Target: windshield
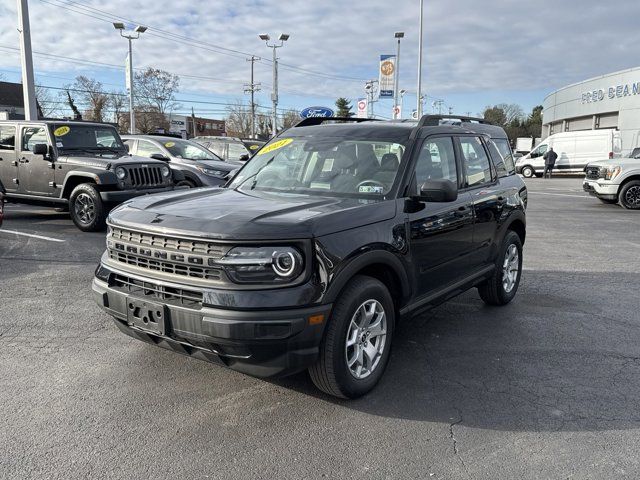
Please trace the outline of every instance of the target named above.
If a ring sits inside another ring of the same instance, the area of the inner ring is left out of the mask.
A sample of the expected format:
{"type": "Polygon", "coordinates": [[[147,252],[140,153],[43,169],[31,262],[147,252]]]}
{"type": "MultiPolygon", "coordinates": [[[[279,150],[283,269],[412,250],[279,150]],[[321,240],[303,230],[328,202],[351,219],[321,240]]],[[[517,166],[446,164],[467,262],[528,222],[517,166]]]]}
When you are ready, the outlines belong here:
{"type": "Polygon", "coordinates": [[[239,143],[229,143],[229,157],[232,158],[238,158],[242,156],[243,155],[250,155],[250,153],[247,149],[244,144],[237,142],[239,143]]]}
{"type": "Polygon", "coordinates": [[[177,139],[174,140],[166,141],[163,144],[173,157],[197,161],[200,160],[215,160],[222,161],[222,159],[218,157],[213,153],[205,148],[193,142],[177,139]]]}
{"type": "Polygon", "coordinates": [[[56,146],[59,151],[72,150],[87,151],[93,153],[99,153],[103,151],[108,153],[119,154],[126,152],[126,149],[115,128],[109,126],[95,125],[63,124],[54,124],[52,128],[56,146]]]}
{"type": "Polygon", "coordinates": [[[249,162],[229,186],[241,190],[261,190],[291,192],[298,192],[328,196],[377,196],[387,194],[391,189],[395,180],[405,148],[404,144],[388,141],[357,140],[340,137],[297,137],[278,139],[263,147],[249,162]]]}

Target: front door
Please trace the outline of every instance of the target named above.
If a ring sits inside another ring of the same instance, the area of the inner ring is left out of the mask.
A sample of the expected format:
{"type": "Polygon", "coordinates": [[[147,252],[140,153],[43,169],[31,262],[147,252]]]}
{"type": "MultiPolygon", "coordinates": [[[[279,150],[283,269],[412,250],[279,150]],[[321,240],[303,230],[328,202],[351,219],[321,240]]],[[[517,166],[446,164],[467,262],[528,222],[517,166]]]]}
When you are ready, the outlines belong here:
{"type": "Polygon", "coordinates": [[[7,192],[17,192],[18,188],[18,165],[16,155],[16,125],[0,125],[0,180],[4,186],[7,192]]]}
{"type": "MultiPolygon", "coordinates": [[[[457,200],[452,202],[426,202],[421,210],[409,214],[411,258],[414,266],[416,293],[418,297],[424,297],[462,278],[469,271],[465,266],[467,258],[473,247],[473,206],[469,194],[464,192],[459,195],[457,200]]],[[[458,186],[460,182],[453,138],[446,137],[429,137],[422,144],[415,167],[415,180],[410,187],[415,189],[417,194],[421,184],[430,179],[449,179],[458,186]]]]}
{"type": "Polygon", "coordinates": [[[44,144],[51,145],[48,139],[47,129],[45,125],[21,126],[21,132],[20,151],[18,154],[18,167],[19,189],[19,193],[26,193],[34,195],[51,196],[55,195],[56,191],[54,184],[54,165],[49,158],[42,155],[36,155],[32,153],[34,144],[44,144]]]}

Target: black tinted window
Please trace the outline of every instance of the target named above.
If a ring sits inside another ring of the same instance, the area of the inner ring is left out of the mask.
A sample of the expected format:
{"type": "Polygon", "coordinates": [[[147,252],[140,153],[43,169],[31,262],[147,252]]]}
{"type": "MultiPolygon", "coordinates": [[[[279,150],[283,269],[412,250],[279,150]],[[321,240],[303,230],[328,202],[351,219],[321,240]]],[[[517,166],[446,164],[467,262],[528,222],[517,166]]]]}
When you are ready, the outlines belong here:
{"type": "Polygon", "coordinates": [[[489,140],[488,143],[489,152],[495,166],[498,178],[501,178],[509,175],[509,173],[506,166],[504,157],[498,149],[494,141],[489,140]]]}
{"type": "Polygon", "coordinates": [[[452,137],[428,138],[423,145],[416,166],[416,185],[418,189],[426,180],[447,179],[457,185],[458,183],[453,141],[452,137]]]}
{"type": "Polygon", "coordinates": [[[16,127],[12,126],[0,126],[0,150],[15,150],[15,145],[16,127]]]}
{"type": "Polygon", "coordinates": [[[479,137],[459,137],[460,144],[463,157],[463,161],[466,173],[466,183],[468,187],[472,187],[492,182],[491,164],[484,148],[482,141],[479,137]]]}
{"type": "Polygon", "coordinates": [[[493,142],[494,142],[504,161],[505,167],[508,173],[515,173],[515,165],[513,155],[511,148],[507,139],[494,139],[493,142]]]}

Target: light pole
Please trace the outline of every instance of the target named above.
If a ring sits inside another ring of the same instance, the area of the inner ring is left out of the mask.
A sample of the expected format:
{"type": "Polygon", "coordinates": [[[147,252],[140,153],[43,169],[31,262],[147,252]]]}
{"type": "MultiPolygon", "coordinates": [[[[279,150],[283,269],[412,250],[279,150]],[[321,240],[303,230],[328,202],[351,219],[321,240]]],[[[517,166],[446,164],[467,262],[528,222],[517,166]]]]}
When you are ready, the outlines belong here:
{"type": "Polygon", "coordinates": [[[400,113],[399,117],[400,119],[402,118],[403,106],[404,94],[405,96],[406,91],[407,90],[403,89],[399,91],[400,97],[400,113]]]}
{"type": "Polygon", "coordinates": [[[37,101],[35,91],[31,44],[30,27],[27,0],[18,0],[17,4],[18,10],[18,29],[20,36],[21,70],[22,74],[23,94],[25,120],[38,120],[37,107],[37,101]]]}
{"type": "Polygon", "coordinates": [[[404,38],[404,32],[395,32],[394,36],[397,40],[397,48],[395,76],[394,97],[394,103],[393,118],[397,120],[398,116],[396,110],[398,106],[398,99],[399,77],[400,55],[400,43],[402,38],[404,38]]]}
{"type": "Polygon", "coordinates": [[[272,100],[272,136],[275,137],[277,133],[277,115],[278,93],[278,67],[276,49],[282,47],[285,41],[289,40],[290,35],[282,33],[278,39],[280,43],[269,44],[270,36],[267,34],[260,34],[259,38],[264,41],[268,47],[273,49],[273,82],[271,98],[272,100]]]}
{"type": "Polygon", "coordinates": [[[420,119],[422,115],[422,103],[421,99],[422,95],[421,89],[422,85],[422,54],[423,32],[423,18],[424,0],[420,0],[419,23],[419,34],[418,57],[418,68],[417,91],[417,108],[416,112],[417,114],[417,118],[420,119]]]}
{"type": "Polygon", "coordinates": [[[130,126],[130,134],[135,134],[134,98],[133,71],[132,44],[132,39],[138,39],[140,35],[146,31],[147,27],[140,25],[136,26],[132,32],[125,33],[125,25],[121,22],[113,22],[113,27],[120,32],[121,37],[128,39],[128,48],[127,79],[129,94],[130,126]]]}

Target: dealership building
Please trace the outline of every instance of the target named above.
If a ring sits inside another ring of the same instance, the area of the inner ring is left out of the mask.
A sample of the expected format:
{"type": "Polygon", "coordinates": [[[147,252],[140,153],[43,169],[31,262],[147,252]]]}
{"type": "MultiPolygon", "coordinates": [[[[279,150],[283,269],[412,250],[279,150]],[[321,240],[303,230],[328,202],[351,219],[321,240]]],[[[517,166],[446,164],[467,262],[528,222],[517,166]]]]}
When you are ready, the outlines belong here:
{"type": "Polygon", "coordinates": [[[623,154],[630,152],[634,148],[640,146],[640,67],[638,67],[597,77],[564,87],[548,95],[543,102],[543,118],[542,139],[554,133],[598,129],[618,129],[621,133],[623,154]]]}

